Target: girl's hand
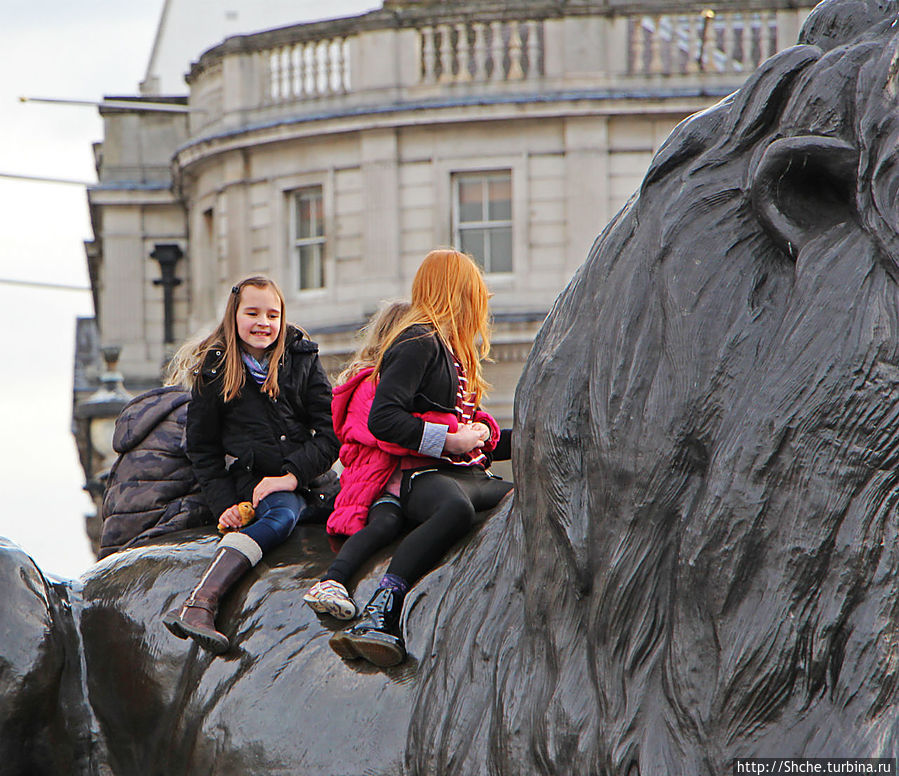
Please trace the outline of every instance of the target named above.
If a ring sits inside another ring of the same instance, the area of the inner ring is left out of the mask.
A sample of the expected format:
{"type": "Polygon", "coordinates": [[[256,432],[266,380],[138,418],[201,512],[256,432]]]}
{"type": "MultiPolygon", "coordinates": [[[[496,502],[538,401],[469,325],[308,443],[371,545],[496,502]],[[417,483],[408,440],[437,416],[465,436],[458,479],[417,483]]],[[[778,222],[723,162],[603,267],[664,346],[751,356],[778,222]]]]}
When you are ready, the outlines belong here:
{"type": "Polygon", "coordinates": [[[243,522],[240,515],[237,504],[235,504],[223,511],[218,521],[219,525],[227,528],[236,529],[243,527],[243,522]]]}
{"type": "Polygon", "coordinates": [[[443,453],[452,454],[463,454],[475,449],[480,448],[484,446],[484,441],[481,437],[481,432],[470,425],[461,425],[457,432],[449,432],[446,434],[443,453]]]}
{"type": "Polygon", "coordinates": [[[490,428],[484,423],[477,421],[470,424],[468,427],[477,431],[480,435],[480,439],[485,443],[490,440],[491,434],[490,428]]]}
{"type": "Polygon", "coordinates": [[[288,473],[278,477],[271,476],[263,478],[254,489],[252,497],[252,503],[254,508],[258,506],[259,502],[272,493],[284,491],[293,491],[297,489],[298,485],[297,478],[292,473],[288,473]]]}

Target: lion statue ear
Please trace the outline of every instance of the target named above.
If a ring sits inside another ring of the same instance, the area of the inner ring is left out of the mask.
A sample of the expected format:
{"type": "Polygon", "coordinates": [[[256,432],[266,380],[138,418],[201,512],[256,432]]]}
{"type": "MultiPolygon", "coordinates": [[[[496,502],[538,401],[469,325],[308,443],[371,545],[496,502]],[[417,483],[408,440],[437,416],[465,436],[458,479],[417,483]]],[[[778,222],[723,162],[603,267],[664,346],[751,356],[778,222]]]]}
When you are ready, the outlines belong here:
{"type": "Polygon", "coordinates": [[[841,140],[824,136],[811,135],[777,139],[765,149],[751,179],[751,202],[756,214],[764,228],[787,255],[794,261],[808,241],[856,217],[855,196],[859,151],[841,140]]]}

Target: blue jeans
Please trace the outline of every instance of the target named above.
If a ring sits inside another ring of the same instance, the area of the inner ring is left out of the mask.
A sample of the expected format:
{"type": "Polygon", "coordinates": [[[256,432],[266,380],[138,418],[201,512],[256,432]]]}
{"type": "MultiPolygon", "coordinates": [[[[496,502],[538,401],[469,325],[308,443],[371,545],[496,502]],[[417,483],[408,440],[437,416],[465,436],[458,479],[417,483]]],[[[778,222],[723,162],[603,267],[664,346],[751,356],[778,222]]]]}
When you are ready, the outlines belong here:
{"type": "Polygon", "coordinates": [[[256,508],[256,520],[240,531],[245,534],[254,540],[265,553],[284,542],[293,530],[308,505],[305,499],[296,492],[288,491],[279,491],[270,494],[261,501],[256,508]]]}

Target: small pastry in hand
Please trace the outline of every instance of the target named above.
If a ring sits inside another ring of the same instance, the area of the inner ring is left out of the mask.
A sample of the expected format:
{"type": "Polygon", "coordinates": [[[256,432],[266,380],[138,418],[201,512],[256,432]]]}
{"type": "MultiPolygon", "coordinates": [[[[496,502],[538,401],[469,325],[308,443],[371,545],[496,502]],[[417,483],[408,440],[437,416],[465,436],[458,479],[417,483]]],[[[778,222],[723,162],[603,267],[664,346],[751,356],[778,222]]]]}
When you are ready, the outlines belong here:
{"type": "MultiPolygon", "coordinates": [[[[248,525],[255,517],[255,511],[251,502],[247,501],[239,503],[237,506],[241,521],[241,527],[248,525]]],[[[238,529],[223,525],[220,521],[218,525],[218,530],[222,533],[226,533],[230,531],[238,530],[238,529]]]]}

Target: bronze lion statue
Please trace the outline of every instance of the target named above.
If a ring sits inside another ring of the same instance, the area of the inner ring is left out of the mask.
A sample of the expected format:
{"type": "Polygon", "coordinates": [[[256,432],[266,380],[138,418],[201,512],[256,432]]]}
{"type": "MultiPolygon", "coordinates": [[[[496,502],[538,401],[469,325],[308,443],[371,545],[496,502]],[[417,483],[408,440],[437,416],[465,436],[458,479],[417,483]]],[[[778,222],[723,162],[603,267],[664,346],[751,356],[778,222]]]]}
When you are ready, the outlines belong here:
{"type": "MultiPolygon", "coordinates": [[[[327,648],[328,627],[301,603],[301,593],[326,565],[330,555],[320,527],[302,528],[234,590],[223,613],[239,648],[217,659],[167,635],[159,620],[213,552],[214,538],[204,534],[111,555],[74,584],[50,583],[13,547],[0,547],[0,567],[12,606],[3,610],[4,633],[16,633],[0,669],[0,754],[10,774],[329,774],[336,776],[516,774],[649,776],[728,773],[738,757],[896,757],[899,680],[899,284],[899,1],[827,0],[810,15],[797,45],[770,58],[737,93],[679,125],[654,159],[640,189],[598,238],[587,260],[554,305],[535,343],[516,394],[515,492],[470,539],[411,591],[406,615],[408,663],[386,671],[339,661],[327,648]]],[[[356,592],[364,600],[384,566],[383,557],[370,565],[356,592]]]]}
{"type": "Polygon", "coordinates": [[[896,756],[899,625],[897,514],[899,474],[899,5],[832,0],[817,7],[804,26],[799,44],[767,61],[736,94],[680,124],[657,154],[638,193],[600,236],[585,263],[555,304],[537,339],[516,393],[516,500],[504,519],[495,519],[444,585],[432,652],[422,669],[407,760],[411,773],[714,774],[730,772],[733,757],[896,756]]]}

